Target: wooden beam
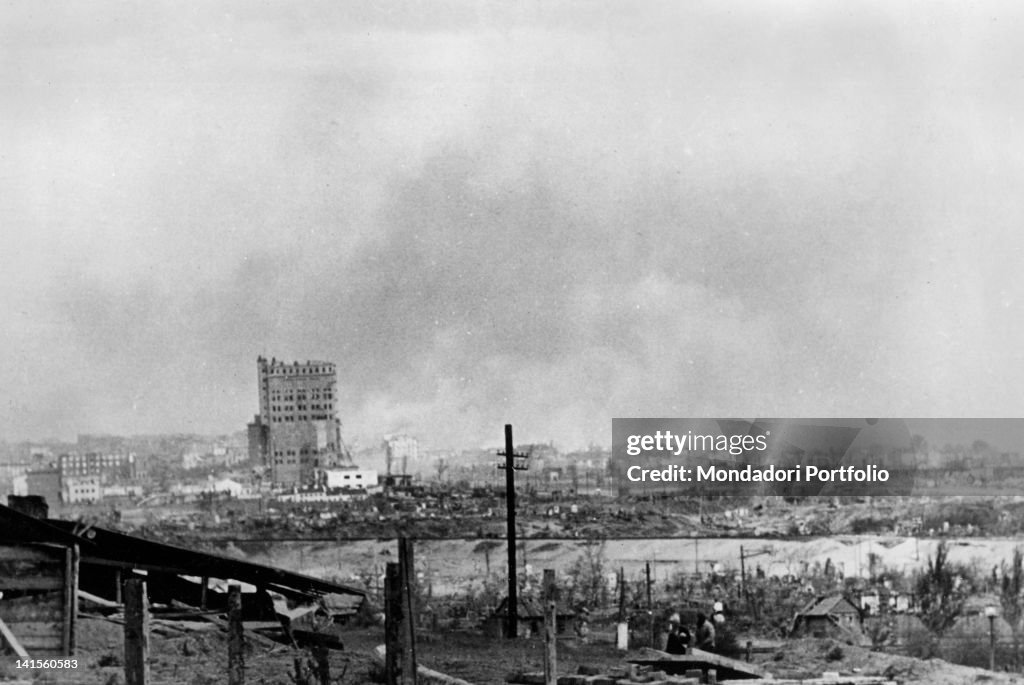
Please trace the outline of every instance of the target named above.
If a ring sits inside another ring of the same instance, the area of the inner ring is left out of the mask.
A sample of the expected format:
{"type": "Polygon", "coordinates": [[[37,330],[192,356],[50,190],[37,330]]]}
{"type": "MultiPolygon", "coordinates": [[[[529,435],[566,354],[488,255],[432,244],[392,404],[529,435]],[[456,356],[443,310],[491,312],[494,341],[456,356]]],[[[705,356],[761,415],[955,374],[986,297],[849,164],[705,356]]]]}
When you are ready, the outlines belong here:
{"type": "Polygon", "coordinates": [[[19,658],[24,659],[30,659],[31,657],[5,623],[0,619],[0,633],[5,641],[14,651],[19,658]]]}
{"type": "MultiPolygon", "coordinates": [[[[170,605],[182,610],[190,610],[190,615],[208,622],[212,623],[225,630],[228,630],[228,622],[215,613],[209,612],[201,612],[186,604],[177,600],[172,600],[170,605]]],[[[246,629],[244,631],[246,638],[258,643],[269,648],[276,648],[281,646],[281,643],[254,631],[246,629]]],[[[184,618],[181,616],[175,616],[178,618],[184,618]]]]}
{"type": "Polygon", "coordinates": [[[742,674],[748,678],[758,677],[763,678],[767,676],[767,671],[758,665],[720,655],[695,648],[691,648],[686,655],[670,654],[660,650],[648,649],[643,650],[640,656],[627,660],[631,663],[658,667],[668,664],[705,668],[717,668],[721,672],[731,670],[742,674]]]}
{"type": "Polygon", "coordinates": [[[87,592],[78,588],[77,593],[78,598],[86,600],[103,608],[112,609],[122,609],[123,605],[119,602],[109,600],[87,592]]]}

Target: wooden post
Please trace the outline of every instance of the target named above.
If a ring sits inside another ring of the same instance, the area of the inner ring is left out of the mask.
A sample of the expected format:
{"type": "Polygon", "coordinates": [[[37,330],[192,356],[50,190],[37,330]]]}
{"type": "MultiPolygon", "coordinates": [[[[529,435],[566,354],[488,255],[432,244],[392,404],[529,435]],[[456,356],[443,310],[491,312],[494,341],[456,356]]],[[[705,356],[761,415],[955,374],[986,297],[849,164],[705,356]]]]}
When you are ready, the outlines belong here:
{"type": "Polygon", "coordinates": [[[650,645],[652,649],[657,649],[656,638],[656,628],[653,609],[652,594],[651,566],[650,562],[646,562],[645,568],[646,576],[646,596],[649,621],[650,639],[650,645]]]}
{"type": "Polygon", "coordinates": [[[515,492],[515,473],[514,448],[511,424],[506,424],[504,429],[505,437],[505,470],[507,517],[508,597],[506,609],[506,631],[508,639],[516,639],[518,635],[518,602],[515,517],[516,513],[515,492]]]}
{"type": "Polygon", "coordinates": [[[66,558],[64,597],[65,610],[63,628],[63,644],[65,656],[73,656],[75,648],[75,629],[78,611],[78,599],[77,595],[80,553],[79,546],[75,544],[68,548],[66,558]]]}
{"type": "Polygon", "coordinates": [[[319,685],[330,685],[330,668],[329,651],[326,645],[318,644],[312,647],[312,654],[315,665],[315,674],[318,681],[319,685]]]}
{"type": "Polygon", "coordinates": [[[400,656],[401,644],[401,625],[403,618],[403,608],[401,598],[401,576],[398,563],[386,563],[384,595],[385,597],[385,680],[387,685],[399,685],[401,681],[402,660],[400,656]]]}
{"type": "Polygon", "coordinates": [[[619,597],[618,620],[619,623],[626,621],[626,611],[625,607],[626,603],[626,591],[624,567],[620,567],[619,578],[619,597]]]}
{"type": "Polygon", "coordinates": [[[544,671],[545,685],[557,685],[558,678],[557,673],[557,596],[555,580],[555,571],[551,569],[544,569],[543,576],[543,591],[545,603],[545,628],[544,639],[545,643],[544,662],[544,671]]]}
{"type": "Polygon", "coordinates": [[[245,642],[244,637],[244,628],[242,618],[242,601],[240,585],[232,583],[229,587],[228,598],[228,685],[243,685],[245,676],[244,655],[245,642]]]}
{"type": "Polygon", "coordinates": [[[146,582],[139,578],[130,578],[124,583],[125,615],[124,640],[125,685],[145,685],[149,680],[148,652],[149,648],[149,618],[146,582]]]}
{"type": "Polygon", "coordinates": [[[416,609],[414,596],[416,587],[413,544],[411,538],[399,538],[399,569],[401,577],[401,595],[404,620],[401,624],[400,636],[403,679],[400,683],[413,685],[416,683],[417,665],[415,645],[415,625],[416,609]]]}
{"type": "Polygon", "coordinates": [[[201,580],[202,584],[201,584],[200,607],[202,610],[206,610],[209,607],[207,606],[208,600],[208,596],[209,576],[203,576],[201,580]]]}
{"type": "Polygon", "coordinates": [[[294,674],[288,674],[295,685],[311,685],[310,674],[306,658],[303,656],[296,656],[293,660],[294,674]]]}
{"type": "MultiPolygon", "coordinates": [[[[747,597],[746,588],[745,563],[745,558],[743,546],[741,544],[740,549],[741,572],[740,585],[740,598],[746,601],[747,597]]],[[[747,603],[749,607],[749,602],[747,602],[747,603]]]]}

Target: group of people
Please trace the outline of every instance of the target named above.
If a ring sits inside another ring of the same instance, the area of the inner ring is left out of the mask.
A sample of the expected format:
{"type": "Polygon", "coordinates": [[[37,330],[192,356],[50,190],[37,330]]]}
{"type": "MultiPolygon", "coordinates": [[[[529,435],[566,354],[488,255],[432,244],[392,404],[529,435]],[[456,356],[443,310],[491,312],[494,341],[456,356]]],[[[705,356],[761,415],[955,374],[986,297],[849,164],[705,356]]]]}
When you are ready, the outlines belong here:
{"type": "Polygon", "coordinates": [[[685,654],[691,646],[706,651],[714,651],[716,634],[714,625],[710,619],[702,613],[697,612],[695,630],[692,634],[690,629],[683,624],[678,613],[673,613],[669,619],[669,631],[665,651],[671,654],[685,654]]]}

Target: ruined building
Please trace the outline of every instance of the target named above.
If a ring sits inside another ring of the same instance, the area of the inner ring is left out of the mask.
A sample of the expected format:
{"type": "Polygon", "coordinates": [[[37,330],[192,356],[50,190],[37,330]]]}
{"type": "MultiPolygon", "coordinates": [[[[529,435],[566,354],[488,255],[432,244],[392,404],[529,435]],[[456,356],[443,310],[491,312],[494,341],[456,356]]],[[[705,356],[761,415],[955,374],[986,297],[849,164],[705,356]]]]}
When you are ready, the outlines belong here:
{"type": "Polygon", "coordinates": [[[250,457],[269,467],[274,484],[287,487],[308,485],[315,480],[315,472],[320,469],[349,464],[350,460],[341,440],[340,425],[336,412],[337,400],[337,380],[335,364],[323,361],[287,362],[261,357],[257,359],[259,391],[259,412],[248,426],[250,457]]]}

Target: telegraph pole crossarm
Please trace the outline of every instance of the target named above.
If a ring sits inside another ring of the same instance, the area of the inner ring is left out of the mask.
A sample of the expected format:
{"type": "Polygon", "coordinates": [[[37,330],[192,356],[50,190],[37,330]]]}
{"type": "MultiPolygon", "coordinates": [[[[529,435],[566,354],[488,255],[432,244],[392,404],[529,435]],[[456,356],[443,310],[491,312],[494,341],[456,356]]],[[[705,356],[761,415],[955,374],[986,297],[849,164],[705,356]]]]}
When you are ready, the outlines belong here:
{"type": "Polygon", "coordinates": [[[507,514],[508,568],[508,594],[506,607],[507,621],[506,626],[507,638],[516,639],[518,632],[518,604],[516,550],[515,503],[515,471],[523,471],[528,469],[527,464],[523,462],[529,455],[515,453],[512,435],[512,424],[506,424],[504,428],[505,438],[505,450],[497,455],[506,457],[504,464],[499,464],[497,468],[505,470],[507,514]]]}

